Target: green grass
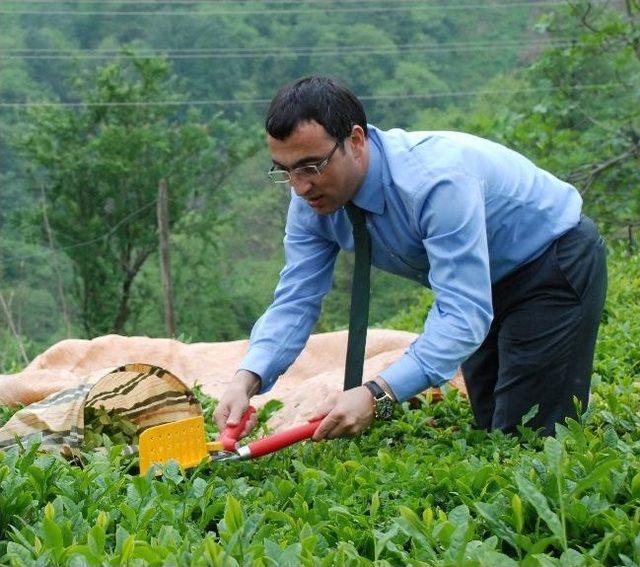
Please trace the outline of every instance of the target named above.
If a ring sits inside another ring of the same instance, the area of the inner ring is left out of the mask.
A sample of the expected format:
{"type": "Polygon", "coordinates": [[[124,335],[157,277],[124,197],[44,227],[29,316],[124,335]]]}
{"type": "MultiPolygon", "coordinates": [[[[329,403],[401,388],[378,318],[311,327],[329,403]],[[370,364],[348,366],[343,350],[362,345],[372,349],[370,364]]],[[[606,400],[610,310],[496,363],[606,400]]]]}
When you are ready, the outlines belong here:
{"type": "MultiPolygon", "coordinates": [[[[132,464],[113,446],[107,455],[89,455],[84,469],[37,451],[37,446],[0,453],[0,564],[87,565],[466,565],[507,566],[640,565],[640,271],[640,255],[629,257],[615,251],[610,257],[610,291],[598,345],[591,407],[581,421],[561,426],[555,439],[541,439],[525,429],[521,438],[472,430],[469,404],[450,391],[443,402],[412,410],[405,406],[397,408],[394,422],[376,425],[362,437],[297,446],[254,462],[207,464],[186,473],[170,466],[160,479],[131,475],[132,464]]],[[[419,310],[397,318],[406,329],[421,322],[419,310]]],[[[214,402],[206,400],[204,409],[209,416],[214,402]]]]}
{"type": "Polygon", "coordinates": [[[0,427],[4,425],[16,411],[16,410],[17,409],[4,406],[0,406],[0,427]]]}

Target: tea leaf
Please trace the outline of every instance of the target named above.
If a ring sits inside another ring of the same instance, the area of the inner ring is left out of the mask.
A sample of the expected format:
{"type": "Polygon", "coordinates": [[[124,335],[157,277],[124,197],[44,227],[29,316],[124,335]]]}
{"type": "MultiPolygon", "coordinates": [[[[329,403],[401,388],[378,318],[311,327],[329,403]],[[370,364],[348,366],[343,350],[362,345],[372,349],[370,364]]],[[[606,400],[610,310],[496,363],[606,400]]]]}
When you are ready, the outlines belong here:
{"type": "Polygon", "coordinates": [[[476,509],[487,522],[492,530],[497,536],[506,541],[516,549],[519,547],[516,541],[516,534],[511,529],[499,516],[494,505],[480,502],[481,503],[476,503],[476,509]]]}
{"type": "Polygon", "coordinates": [[[573,496],[577,498],[581,493],[595,485],[602,479],[606,477],[612,469],[620,465],[622,460],[612,457],[601,463],[586,476],[577,483],[573,491],[573,496]]]}
{"type": "Polygon", "coordinates": [[[563,527],[557,515],[549,507],[546,497],[527,479],[518,473],[516,476],[516,482],[521,496],[533,506],[541,519],[545,522],[562,545],[566,547],[566,542],[563,527]]]}
{"type": "Polygon", "coordinates": [[[521,498],[517,493],[514,493],[511,501],[514,518],[515,527],[517,532],[521,533],[523,529],[524,523],[521,498]]]}
{"type": "Polygon", "coordinates": [[[64,546],[62,531],[55,521],[49,517],[45,517],[42,522],[43,534],[43,542],[48,548],[53,549],[56,555],[60,553],[64,546]]]}

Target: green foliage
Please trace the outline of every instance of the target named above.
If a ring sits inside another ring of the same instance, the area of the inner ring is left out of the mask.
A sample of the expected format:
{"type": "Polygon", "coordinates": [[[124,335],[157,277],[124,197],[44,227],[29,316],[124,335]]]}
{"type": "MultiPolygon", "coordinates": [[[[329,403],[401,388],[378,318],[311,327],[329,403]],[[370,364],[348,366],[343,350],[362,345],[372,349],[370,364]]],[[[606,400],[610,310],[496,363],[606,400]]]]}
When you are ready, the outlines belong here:
{"type": "MultiPolygon", "coordinates": [[[[310,72],[332,73],[344,79],[358,94],[391,96],[384,100],[365,100],[370,120],[384,127],[470,130],[518,149],[557,175],[575,182],[583,192],[586,210],[613,236],[633,235],[638,216],[637,119],[637,7],[587,9],[588,2],[541,10],[524,5],[494,12],[474,5],[467,10],[402,9],[392,14],[369,12],[334,12],[327,21],[307,17],[301,8],[293,15],[269,14],[269,18],[226,16],[159,17],[152,27],[93,16],[53,23],[45,18],[3,18],[1,46],[44,50],[80,48],[110,50],[103,68],[91,59],[8,59],[3,66],[0,93],[4,100],[47,99],[148,103],[160,100],[268,98],[280,84],[310,72]],[[219,59],[197,56],[161,61],[133,56],[146,48],[167,47],[168,37],[175,49],[201,49],[240,44],[257,55],[219,59]],[[305,47],[305,56],[293,51],[266,57],[267,48],[285,45],[305,47]],[[480,96],[445,97],[443,92],[483,92],[480,96]],[[597,89],[580,89],[581,83],[600,83],[597,89]],[[572,39],[558,47],[544,42],[572,39]],[[440,93],[430,101],[419,98],[430,93],[440,93]]],[[[287,197],[268,185],[263,173],[270,161],[264,150],[254,156],[254,134],[261,129],[263,105],[203,106],[199,116],[184,112],[182,106],[88,108],[23,112],[3,111],[2,181],[7,190],[0,193],[0,267],[6,292],[16,293],[13,308],[35,353],[66,335],[53,258],[60,264],[62,285],[72,320],[72,334],[91,336],[115,330],[129,334],[164,335],[153,206],[135,213],[154,199],[159,177],[170,178],[174,295],[179,332],[201,341],[243,338],[270,301],[282,261],[281,241],[287,197]],[[54,247],[74,246],[56,255],[42,240],[41,186],[45,187],[54,229],[54,247]],[[9,142],[31,130],[31,154],[21,155],[9,142]],[[55,184],[76,186],[76,193],[60,199],[55,184]],[[53,178],[37,165],[39,160],[54,172],[53,178]],[[215,112],[220,108],[233,125],[215,112]],[[216,166],[213,180],[206,173],[216,166]]],[[[376,273],[370,321],[375,327],[415,301],[416,289],[407,282],[376,273]]],[[[328,296],[317,329],[321,332],[345,327],[350,287],[350,258],[338,261],[333,293],[328,296]]]]}
{"type": "MultiPolygon", "coordinates": [[[[592,402],[584,418],[558,426],[556,438],[542,439],[531,433],[522,438],[473,430],[468,403],[451,390],[439,404],[424,400],[419,410],[397,407],[392,423],[379,423],[358,438],[295,446],[257,461],[204,464],[185,473],[170,465],[162,478],[131,476],[129,462],[116,445],[106,454],[87,453],[84,469],[52,456],[39,454],[37,444],[0,453],[0,564],[93,565],[114,564],[149,565],[439,565],[518,565],[544,567],[551,565],[635,565],[640,561],[640,400],[637,346],[640,342],[640,255],[629,256],[622,250],[612,250],[610,262],[610,292],[598,346],[592,402]]],[[[216,403],[198,391],[207,419],[209,436],[215,433],[210,417],[216,403]]],[[[416,312],[414,325],[422,319],[416,312]]]]}
{"type": "Polygon", "coordinates": [[[623,8],[603,6],[596,7],[591,2],[570,2],[544,14],[537,26],[537,32],[552,40],[565,40],[565,45],[545,48],[527,69],[512,77],[494,79],[486,85],[487,95],[478,99],[476,113],[469,116],[457,115],[454,119],[458,126],[499,141],[519,151],[547,170],[575,185],[583,194],[586,212],[595,218],[605,231],[617,237],[627,236],[627,228],[637,229],[640,215],[640,170],[638,163],[640,136],[640,114],[638,110],[638,95],[640,91],[640,53],[637,40],[640,29],[640,6],[631,0],[623,8]]]}
{"type": "MultiPolygon", "coordinates": [[[[521,439],[472,430],[469,405],[451,390],[439,405],[425,401],[420,410],[398,407],[393,423],[377,425],[358,439],[296,446],[260,461],[204,465],[185,473],[169,466],[163,478],[131,476],[131,462],[122,455],[117,434],[106,454],[87,453],[84,469],[29,447],[0,453],[0,564],[79,565],[526,565],[640,565],[640,365],[640,258],[612,243],[609,296],[597,348],[590,409],[582,419],[559,427],[556,439],[542,440],[524,428],[521,439]]],[[[2,63],[1,100],[38,100],[131,102],[268,99],[279,85],[309,72],[334,73],[361,95],[388,95],[386,100],[365,100],[371,121],[385,127],[467,130],[507,144],[582,189],[586,209],[614,239],[638,220],[638,6],[631,1],[607,6],[579,1],[544,11],[534,29],[526,30],[534,12],[524,4],[503,11],[412,9],[389,12],[308,12],[264,16],[198,15],[213,5],[194,6],[194,16],[158,17],[151,26],[136,18],[3,16],[0,47],[16,49],[112,49],[115,55],[101,67],[88,59],[8,59],[2,63]],[[192,49],[237,46],[258,50],[258,56],[217,59],[125,59],[140,48],[168,48],[192,49]],[[405,48],[457,42],[478,42],[475,49],[445,51],[405,48]],[[273,46],[310,47],[304,54],[290,51],[266,55],[273,46]],[[571,40],[538,49],[529,41],[571,40]],[[442,96],[474,91],[480,96],[442,96]]],[[[178,330],[191,340],[225,340],[244,337],[270,300],[282,261],[281,238],[288,196],[268,185],[263,175],[270,162],[265,151],[254,153],[264,105],[231,104],[186,114],[183,106],[87,107],[72,110],[8,111],[1,114],[0,277],[30,357],[63,336],[58,280],[65,288],[76,333],[90,335],[116,330],[147,335],[163,335],[153,205],[159,178],[167,178],[171,197],[173,273],[178,330]],[[68,247],[54,256],[44,235],[40,188],[44,187],[56,247],[68,247]],[[24,154],[8,143],[22,135],[24,154]],[[53,269],[53,257],[60,259],[60,279],[53,269]]],[[[432,298],[431,294],[399,279],[375,273],[371,325],[420,332],[432,298]]],[[[341,258],[317,331],[346,326],[351,260],[341,258]]],[[[4,327],[0,331],[0,372],[13,372],[23,366],[15,339],[4,327]]],[[[210,437],[216,434],[211,418],[216,402],[200,394],[210,437]]],[[[0,407],[0,425],[16,410],[0,407]]],[[[260,414],[261,431],[271,407],[260,414]]]]}
{"type": "Polygon", "coordinates": [[[84,436],[83,449],[89,451],[101,447],[110,448],[113,444],[128,445],[137,445],[138,441],[138,427],[130,420],[116,412],[110,412],[102,407],[86,407],[84,414],[84,436]]]}
{"type": "Polygon", "coordinates": [[[16,412],[18,408],[16,407],[0,406],[0,428],[12,417],[12,415],[16,412]]]}
{"type": "Polygon", "coordinates": [[[203,122],[195,110],[179,118],[171,106],[147,106],[157,100],[179,100],[180,96],[170,81],[168,64],[161,60],[134,60],[129,64],[111,64],[97,71],[94,84],[81,88],[82,98],[89,106],[80,111],[48,108],[32,111],[32,125],[18,142],[33,164],[35,180],[46,189],[50,223],[72,264],[79,303],[80,317],[86,333],[91,336],[112,331],[121,332],[128,317],[130,289],[146,259],[157,249],[156,193],[161,179],[165,179],[169,189],[169,225],[175,225],[198,200],[206,201],[228,170],[252,151],[253,145],[240,137],[239,129],[219,117],[203,122]]]}
{"type": "Polygon", "coordinates": [[[414,304],[404,309],[398,310],[396,314],[381,323],[381,327],[386,328],[411,331],[420,334],[423,330],[426,318],[433,301],[433,294],[429,291],[423,290],[418,296],[414,304]]]}
{"type": "MultiPolygon", "coordinates": [[[[245,337],[271,299],[282,261],[281,243],[287,196],[268,186],[264,173],[270,159],[264,150],[254,156],[256,133],[262,129],[264,104],[198,104],[199,113],[188,113],[182,100],[223,100],[268,99],[282,83],[312,72],[336,74],[362,96],[381,95],[386,99],[366,101],[370,120],[384,127],[415,126],[415,117],[423,108],[442,109],[453,103],[466,108],[468,97],[441,98],[443,92],[476,89],[481,82],[518,65],[519,41],[537,12],[524,4],[495,12],[479,7],[451,11],[434,6],[399,6],[387,14],[362,6],[331,5],[324,15],[315,2],[299,2],[290,14],[206,15],[221,8],[208,4],[183,7],[194,15],[146,17],[4,15],[1,22],[0,49],[33,50],[28,57],[12,56],[3,61],[0,95],[3,102],[36,101],[134,103],[140,106],[25,109],[0,108],[0,172],[0,265],[3,291],[16,294],[12,309],[23,326],[19,332],[34,344],[31,356],[67,335],[90,337],[112,331],[158,336],[165,335],[153,201],[160,177],[168,179],[171,206],[174,300],[178,332],[197,340],[225,340],[245,337]],[[146,50],[188,49],[190,53],[162,60],[148,59],[146,50]],[[54,233],[51,246],[43,230],[42,188],[54,233]],[[71,320],[71,334],[64,323],[63,297],[71,320]],[[27,153],[16,147],[17,138],[27,143],[27,153]],[[421,98],[428,93],[440,94],[431,101],[421,98]],[[166,100],[177,104],[144,106],[166,100]],[[89,55],[69,50],[96,50],[89,55]],[[397,93],[417,98],[395,99],[397,93]],[[463,44],[479,44],[477,51],[463,44]]],[[[415,301],[416,289],[411,283],[376,274],[373,280],[372,326],[415,301]]],[[[339,260],[334,291],[327,297],[318,331],[345,327],[350,285],[350,259],[339,260]]],[[[73,10],[64,3],[47,4],[47,10],[73,10]]],[[[249,4],[230,8],[236,12],[264,7],[249,4]]],[[[95,9],[110,11],[118,7],[106,4],[95,9]]]]}
{"type": "MultiPolygon", "coordinates": [[[[171,244],[174,303],[177,329],[186,330],[193,341],[215,341],[232,340],[246,335],[271,299],[281,261],[281,222],[284,217],[273,199],[279,196],[263,180],[266,190],[257,189],[259,181],[240,167],[234,174],[229,187],[224,187],[208,207],[187,213],[174,228],[171,244]],[[258,204],[262,211],[259,219],[252,221],[245,216],[247,207],[253,215],[258,204]],[[270,238],[264,238],[264,230],[270,230],[270,238]],[[262,230],[263,223],[273,225],[262,230]]],[[[163,334],[163,314],[157,308],[161,301],[159,262],[154,254],[141,273],[132,292],[132,316],[126,328],[128,334],[148,334],[150,329],[158,329],[157,334],[163,334]]],[[[265,175],[260,169],[260,177],[265,175]]]]}

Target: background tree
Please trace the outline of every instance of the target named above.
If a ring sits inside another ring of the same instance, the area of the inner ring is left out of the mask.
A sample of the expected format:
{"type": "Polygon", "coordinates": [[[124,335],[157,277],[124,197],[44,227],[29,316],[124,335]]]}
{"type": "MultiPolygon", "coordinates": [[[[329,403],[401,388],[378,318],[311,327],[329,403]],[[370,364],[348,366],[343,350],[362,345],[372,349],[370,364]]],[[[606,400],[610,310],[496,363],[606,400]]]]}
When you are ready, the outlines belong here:
{"type": "MultiPolygon", "coordinates": [[[[171,197],[171,239],[177,326],[184,339],[211,341],[244,338],[270,300],[282,263],[282,237],[288,194],[273,187],[263,174],[271,162],[260,136],[266,103],[280,84],[310,73],[333,73],[365,100],[369,121],[383,128],[466,130],[512,146],[560,177],[572,180],[583,193],[586,210],[609,235],[628,237],[638,219],[637,109],[638,105],[638,0],[607,2],[486,2],[467,0],[452,4],[439,1],[383,3],[302,0],[278,7],[248,2],[223,7],[210,2],[185,5],[106,3],[89,8],[62,2],[24,8],[20,3],[7,4],[0,22],[0,290],[9,301],[16,329],[31,357],[65,335],[57,282],[61,278],[71,308],[73,335],[89,337],[116,329],[128,334],[164,335],[153,201],[159,177],[168,178],[171,197]],[[45,188],[54,235],[53,248],[44,237],[41,192],[45,188]],[[80,104],[26,113],[24,104],[80,104]],[[159,13],[155,15],[126,15],[127,11],[159,13]],[[59,261],[59,278],[54,271],[54,255],[59,261]],[[199,103],[181,105],[188,98],[199,103]]],[[[409,304],[426,311],[422,287],[374,271],[371,325],[382,324],[409,304]]],[[[347,323],[351,259],[346,255],[338,259],[333,289],[324,303],[317,331],[343,328],[347,323]]],[[[0,370],[18,350],[0,314],[0,370]]]]}
{"type": "Polygon", "coordinates": [[[620,3],[571,2],[546,14],[535,27],[562,46],[551,46],[539,53],[532,65],[519,73],[490,81],[485,87],[487,94],[479,98],[474,111],[467,116],[454,112],[451,123],[463,129],[469,129],[515,148],[558,176],[575,184],[584,197],[586,212],[595,218],[603,230],[610,235],[629,237],[640,220],[640,5],[636,0],[620,3]]]}
{"type": "Polygon", "coordinates": [[[180,117],[178,108],[164,102],[181,101],[164,60],[134,60],[128,63],[108,65],[97,72],[95,86],[84,89],[82,109],[39,109],[31,113],[31,126],[20,142],[33,167],[34,181],[47,187],[49,220],[58,242],[71,261],[82,325],[89,336],[111,332],[122,333],[128,316],[132,284],[147,259],[157,248],[155,200],[160,179],[165,178],[169,187],[171,224],[178,222],[189,209],[201,206],[217,188],[229,170],[252,151],[253,145],[242,140],[243,133],[219,116],[204,123],[193,110],[180,117]]]}

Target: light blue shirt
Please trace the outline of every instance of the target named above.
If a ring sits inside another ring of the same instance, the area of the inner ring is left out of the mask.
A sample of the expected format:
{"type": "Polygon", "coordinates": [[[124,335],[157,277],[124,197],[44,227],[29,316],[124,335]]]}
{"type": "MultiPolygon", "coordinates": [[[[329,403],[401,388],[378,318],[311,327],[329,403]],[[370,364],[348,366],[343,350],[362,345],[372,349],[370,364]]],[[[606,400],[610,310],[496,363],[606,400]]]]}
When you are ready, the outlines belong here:
{"type": "MultiPolygon", "coordinates": [[[[459,366],[482,344],[493,318],[491,285],[517,268],[541,255],[555,239],[579,223],[582,201],[577,189],[534,165],[523,156],[496,143],[464,133],[450,132],[407,132],[397,129],[385,131],[369,126],[370,161],[366,177],[353,202],[365,210],[372,243],[372,264],[378,268],[413,280],[432,289],[436,297],[425,321],[424,329],[403,356],[380,374],[401,401],[452,378],[459,366]]],[[[318,318],[323,297],[331,288],[335,259],[339,249],[354,251],[351,224],[343,207],[328,216],[319,215],[301,198],[292,193],[284,239],[286,262],[270,306],[252,329],[249,351],[240,366],[261,376],[263,392],[268,391],[300,354],[318,318]]]]}

